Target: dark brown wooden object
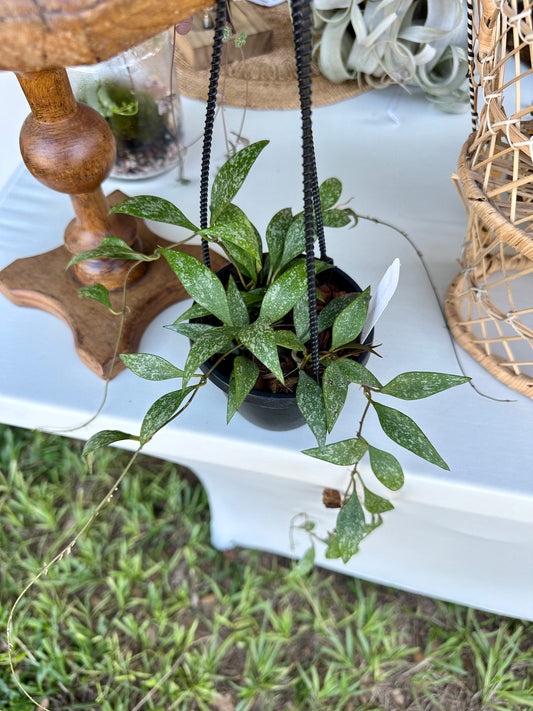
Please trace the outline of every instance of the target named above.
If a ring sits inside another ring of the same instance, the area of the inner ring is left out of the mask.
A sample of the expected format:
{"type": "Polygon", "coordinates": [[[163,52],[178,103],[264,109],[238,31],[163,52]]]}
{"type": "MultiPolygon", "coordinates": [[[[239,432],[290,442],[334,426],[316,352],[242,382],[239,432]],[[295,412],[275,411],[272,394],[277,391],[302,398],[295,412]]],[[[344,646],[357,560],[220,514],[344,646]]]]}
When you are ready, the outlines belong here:
{"type": "MultiPolygon", "coordinates": [[[[169,268],[161,262],[139,264],[131,271],[132,261],[109,259],[92,260],[78,264],[67,272],[65,268],[72,255],[96,247],[106,235],[120,236],[129,244],[150,253],[157,245],[168,246],[168,242],[156,237],[139,221],[124,215],[109,215],[109,204],[100,186],[111,170],[115,157],[114,138],[106,122],[96,111],[75,101],[64,67],[103,61],[193,14],[209,3],[205,0],[0,0],[0,69],[14,70],[32,111],[23,125],[20,140],[22,156],[30,172],[49,188],[71,195],[75,217],[66,228],[63,246],[44,254],[16,261],[0,273],[0,291],[16,304],[43,309],[63,319],[72,329],[78,354],[85,363],[102,377],[108,378],[120,326],[120,318],[105,315],[104,308],[86,299],[80,301],[77,292],[79,286],[101,283],[110,290],[119,290],[128,278],[128,314],[123,327],[119,352],[136,350],[145,327],[160,311],[187,296],[169,268]]],[[[112,369],[112,377],[124,368],[119,360],[112,369]]],[[[193,252],[200,256],[200,248],[189,247],[193,252]]]]}

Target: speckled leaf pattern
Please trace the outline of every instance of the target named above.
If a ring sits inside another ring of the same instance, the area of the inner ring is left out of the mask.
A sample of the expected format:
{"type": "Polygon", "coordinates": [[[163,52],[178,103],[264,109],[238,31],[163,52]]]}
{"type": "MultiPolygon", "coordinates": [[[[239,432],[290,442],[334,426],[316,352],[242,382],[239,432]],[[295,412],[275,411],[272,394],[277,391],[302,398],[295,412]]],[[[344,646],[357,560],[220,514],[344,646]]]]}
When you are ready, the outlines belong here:
{"type": "Polygon", "coordinates": [[[407,400],[413,400],[425,398],[455,386],[463,384],[470,381],[470,377],[433,372],[414,371],[400,374],[392,380],[381,389],[381,393],[407,400]]]}
{"type": "Polygon", "coordinates": [[[235,381],[235,375],[233,370],[230,375],[228,386],[227,399],[227,407],[226,422],[228,425],[235,414],[237,410],[236,404],[235,381]]]}
{"type": "Polygon", "coordinates": [[[96,450],[100,448],[116,442],[128,439],[133,440],[138,440],[139,438],[130,434],[116,430],[103,430],[90,437],[85,444],[82,452],[82,456],[87,457],[96,450]]]}
{"type": "Polygon", "coordinates": [[[350,358],[344,358],[337,361],[338,367],[348,382],[370,387],[375,388],[380,388],[381,384],[373,374],[364,366],[357,361],[350,358]]]}
{"type": "Polygon", "coordinates": [[[392,454],[369,445],[369,452],[370,464],[373,472],[377,479],[385,486],[391,490],[395,491],[400,489],[403,485],[404,481],[404,476],[402,468],[397,459],[392,454]]]}
{"type": "Polygon", "coordinates": [[[183,214],[181,210],[168,200],[154,196],[143,195],[128,198],[111,208],[110,212],[115,213],[123,213],[142,218],[175,225],[183,227],[197,233],[198,228],[183,214]]]}
{"type": "Polygon", "coordinates": [[[305,454],[337,465],[346,466],[354,466],[360,461],[367,451],[368,446],[365,440],[361,438],[353,438],[344,440],[326,445],[323,449],[317,448],[304,450],[305,454]]]}
{"type": "Polygon", "coordinates": [[[217,220],[204,230],[200,231],[200,234],[217,237],[225,247],[228,243],[235,245],[246,252],[256,261],[260,263],[261,259],[261,251],[258,247],[255,228],[242,210],[236,205],[230,204],[222,211],[217,220]]]}
{"type": "Polygon", "coordinates": [[[337,541],[343,562],[346,563],[358,550],[359,544],[365,535],[365,523],[364,512],[355,492],[349,499],[339,512],[336,523],[337,541]]]}
{"type": "Polygon", "coordinates": [[[178,410],[186,397],[194,390],[194,385],[186,388],[168,393],[164,395],[154,402],[147,412],[142,422],[140,434],[140,441],[141,445],[146,444],[156,432],[160,430],[178,410]]]}
{"type": "Polygon", "coordinates": [[[327,179],[320,185],[319,190],[320,199],[322,210],[327,210],[335,205],[340,199],[342,191],[342,184],[340,180],[334,177],[332,177],[327,179]]]}
{"type": "Polygon", "coordinates": [[[324,212],[323,215],[323,223],[325,227],[338,228],[344,227],[354,222],[350,212],[338,209],[332,209],[324,212]]]}
{"type": "Polygon", "coordinates": [[[378,416],[381,426],[387,436],[401,446],[411,451],[422,458],[444,469],[449,470],[448,466],[438,453],[429,440],[416,423],[408,416],[395,409],[373,402],[374,407],[378,416]]]}
{"type": "Polygon", "coordinates": [[[172,327],[182,322],[190,319],[202,317],[211,313],[209,310],[199,304],[194,304],[184,312],[176,319],[174,323],[164,327],[174,330],[172,327]]]}
{"type": "Polygon", "coordinates": [[[326,559],[337,559],[341,557],[341,552],[339,548],[338,540],[336,535],[332,535],[328,540],[327,549],[326,547],[325,555],[326,559]]]}
{"type": "Polygon", "coordinates": [[[319,332],[331,327],[335,319],[343,309],[351,303],[358,295],[354,293],[349,293],[337,297],[333,299],[327,304],[324,307],[320,312],[318,316],[318,326],[319,332]]]}
{"type": "Polygon", "coordinates": [[[306,293],[297,301],[293,308],[293,316],[295,331],[298,338],[304,343],[308,341],[310,337],[309,306],[308,295],[306,293]]]}
{"type": "Polygon", "coordinates": [[[197,302],[207,309],[225,324],[232,325],[232,321],[224,288],[217,276],[197,259],[185,253],[169,249],[162,249],[161,252],[182,283],[188,294],[197,302]]]}
{"type": "Polygon", "coordinates": [[[387,511],[394,509],[394,507],[390,501],[374,493],[366,487],[364,489],[364,507],[369,513],[378,514],[384,513],[387,511]]]}
{"type": "Polygon", "coordinates": [[[322,383],[326,412],[326,416],[328,432],[331,432],[345,403],[348,391],[348,384],[341,370],[338,366],[337,362],[334,361],[327,366],[324,372],[322,383]]]}
{"type": "Polygon", "coordinates": [[[216,353],[222,352],[234,339],[237,329],[224,326],[212,328],[202,335],[195,341],[191,347],[185,364],[183,380],[184,384],[187,383],[198,367],[216,353]]]}
{"type": "Polygon", "coordinates": [[[275,280],[267,290],[264,296],[260,312],[260,318],[270,323],[278,321],[290,311],[298,300],[306,293],[307,285],[307,279],[305,263],[300,261],[292,265],[275,280]]]}
{"type": "Polygon", "coordinates": [[[254,386],[259,374],[259,369],[256,363],[244,356],[237,356],[234,361],[234,366],[233,371],[235,378],[235,400],[237,409],[241,406],[244,400],[254,386]]]}
{"type": "Polygon", "coordinates": [[[370,298],[370,289],[367,288],[339,313],[334,322],[332,330],[332,348],[334,349],[355,340],[360,333],[366,320],[370,298]]]}
{"type": "MultiPolygon", "coordinates": [[[[317,452],[324,448],[327,434],[326,414],[322,390],[318,383],[309,376],[304,371],[300,371],[296,395],[298,406],[315,437],[319,446],[317,452]]],[[[309,454],[312,450],[307,450],[303,453],[309,454]]]]}
{"type": "Polygon", "coordinates": [[[121,354],[120,357],[128,369],[136,375],[141,378],[153,381],[160,381],[173,378],[182,377],[183,371],[175,366],[167,360],[158,355],[146,353],[133,353],[131,354],[121,354]]]}
{"type": "Polygon", "coordinates": [[[258,320],[249,326],[239,329],[238,336],[241,343],[262,363],[283,383],[284,379],[280,363],[273,329],[264,321],[258,320]]]}
{"type": "Polygon", "coordinates": [[[230,257],[232,262],[237,265],[242,274],[250,278],[255,280],[259,270],[259,266],[256,259],[245,250],[233,243],[227,241],[224,246],[230,257]]]}
{"type": "Polygon", "coordinates": [[[263,149],[269,142],[265,140],[251,144],[242,149],[230,158],[221,168],[218,172],[213,182],[210,201],[211,223],[215,222],[221,213],[233,199],[242,185],[252,166],[263,149]]]}
{"type": "Polygon", "coordinates": [[[271,268],[274,272],[279,266],[284,248],[286,234],[293,220],[292,212],[290,208],[285,208],[276,213],[270,221],[266,230],[266,240],[271,262],[271,268]]]}
{"type": "Polygon", "coordinates": [[[305,237],[305,223],[303,213],[298,213],[294,218],[286,234],[284,248],[280,266],[284,266],[290,262],[293,259],[305,251],[305,246],[306,242],[305,237]]]}
{"type": "Polygon", "coordinates": [[[210,324],[196,323],[178,323],[167,326],[168,329],[176,332],[194,341],[216,327],[210,324]]]}
{"type": "Polygon", "coordinates": [[[79,293],[86,297],[99,303],[111,310],[112,308],[110,300],[109,292],[106,287],[101,284],[96,284],[88,286],[82,287],[79,289],[79,293]]]}
{"type": "Polygon", "coordinates": [[[232,275],[230,275],[227,287],[227,299],[233,322],[237,326],[246,326],[249,322],[249,317],[248,310],[234,280],[232,275]]]}
{"type": "Polygon", "coordinates": [[[305,347],[303,343],[299,340],[295,334],[291,331],[280,329],[275,329],[274,332],[276,343],[277,345],[288,349],[292,351],[300,352],[305,351],[305,347]]]}
{"type": "Polygon", "coordinates": [[[103,238],[99,246],[93,249],[81,253],[72,258],[67,265],[67,268],[88,259],[111,258],[115,258],[138,261],[150,261],[152,258],[137,252],[127,245],[121,238],[112,236],[103,238]]]}

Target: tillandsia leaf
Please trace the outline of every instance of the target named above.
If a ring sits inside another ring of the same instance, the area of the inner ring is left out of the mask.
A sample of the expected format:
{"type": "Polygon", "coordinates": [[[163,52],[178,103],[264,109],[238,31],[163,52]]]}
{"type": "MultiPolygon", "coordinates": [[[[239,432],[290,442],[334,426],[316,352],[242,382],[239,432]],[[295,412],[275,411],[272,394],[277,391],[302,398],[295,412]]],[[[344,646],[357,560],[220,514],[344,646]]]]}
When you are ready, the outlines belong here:
{"type": "Polygon", "coordinates": [[[301,352],[306,351],[305,346],[292,331],[280,329],[275,329],[274,332],[276,344],[281,347],[286,348],[292,351],[301,352]]]}
{"type": "Polygon", "coordinates": [[[102,304],[104,306],[114,313],[115,313],[112,308],[109,292],[107,288],[101,284],[96,284],[88,286],[80,287],[78,291],[80,295],[102,304]]]}
{"type": "Polygon", "coordinates": [[[232,326],[232,321],[225,291],[220,279],[209,269],[197,259],[185,253],[170,249],[164,248],[161,252],[181,282],[188,294],[197,302],[207,309],[224,323],[232,326]]]}
{"type": "Polygon", "coordinates": [[[353,555],[357,553],[359,544],[365,535],[365,520],[363,510],[356,493],[354,492],[338,513],[336,525],[337,541],[343,562],[347,563],[353,555]]]}
{"type": "Polygon", "coordinates": [[[136,375],[141,378],[153,381],[160,381],[168,379],[183,377],[183,371],[175,366],[165,359],[157,355],[146,353],[134,353],[132,354],[121,354],[120,357],[128,369],[136,375]]]}
{"type": "Polygon", "coordinates": [[[338,348],[355,340],[360,333],[365,323],[370,297],[370,287],[360,294],[347,306],[341,311],[334,321],[332,329],[332,349],[338,348]]]}
{"type": "Polygon", "coordinates": [[[339,370],[341,371],[347,382],[369,387],[374,388],[381,388],[381,384],[373,374],[364,366],[357,361],[350,358],[343,358],[336,361],[339,370]]]}
{"type": "Polygon", "coordinates": [[[210,315],[211,312],[207,309],[199,304],[195,303],[175,320],[173,324],[167,325],[164,327],[174,331],[172,327],[184,321],[188,321],[189,319],[198,318],[208,315],[210,315]]]}
{"type": "Polygon", "coordinates": [[[305,262],[299,261],[290,267],[275,279],[275,280],[268,288],[264,296],[260,312],[260,318],[269,323],[273,323],[278,321],[290,311],[298,300],[306,293],[307,287],[307,276],[305,262]]]}
{"type": "Polygon", "coordinates": [[[95,434],[88,439],[85,444],[82,451],[82,456],[87,457],[98,449],[116,442],[126,440],[131,440],[138,441],[139,437],[117,430],[104,430],[95,434]]]}
{"type": "Polygon", "coordinates": [[[190,386],[165,394],[153,403],[147,412],[141,425],[140,438],[140,443],[143,447],[177,412],[185,399],[197,386],[190,386]]]}
{"type": "Polygon", "coordinates": [[[356,226],[358,219],[357,215],[351,208],[346,208],[342,209],[332,209],[328,210],[323,213],[323,223],[325,227],[336,228],[346,227],[351,224],[352,227],[356,226]]]}
{"type": "Polygon", "coordinates": [[[381,426],[386,435],[398,444],[424,459],[446,470],[450,470],[448,466],[438,453],[429,440],[416,423],[408,416],[397,410],[372,401],[372,404],[377,414],[381,426]]]}
{"type": "Polygon", "coordinates": [[[397,459],[392,454],[369,445],[368,449],[371,468],[377,479],[385,486],[389,489],[394,491],[398,490],[403,486],[404,480],[404,474],[401,466],[397,459]]]}
{"type": "Polygon", "coordinates": [[[183,214],[181,210],[168,200],[159,197],[146,195],[141,195],[128,198],[112,207],[110,213],[123,213],[142,218],[183,227],[193,232],[198,232],[198,228],[183,214]]]}
{"type": "Polygon", "coordinates": [[[281,383],[284,383],[284,378],[279,359],[278,351],[275,340],[274,330],[264,321],[258,320],[248,326],[242,327],[238,330],[238,337],[241,343],[262,363],[272,372],[281,383]]]}
{"type": "Polygon", "coordinates": [[[470,377],[433,372],[414,371],[400,374],[391,380],[391,381],[381,388],[381,393],[406,400],[414,400],[428,397],[448,389],[465,383],[470,381],[470,377]]]}
{"type": "Polygon", "coordinates": [[[234,361],[233,373],[235,385],[235,410],[239,409],[247,396],[253,388],[259,375],[259,369],[256,363],[244,356],[237,356],[234,361]]]}
{"type": "Polygon", "coordinates": [[[195,341],[202,336],[216,328],[214,325],[201,323],[190,323],[182,323],[172,324],[166,327],[167,328],[188,338],[193,341],[195,341]]]}
{"type": "Polygon", "coordinates": [[[232,201],[246,178],[252,166],[263,149],[270,142],[264,140],[249,145],[242,149],[230,158],[221,168],[218,172],[213,182],[211,193],[210,203],[211,223],[215,222],[219,216],[232,201]]]}
{"type": "Polygon", "coordinates": [[[237,287],[232,275],[230,275],[227,288],[227,299],[229,308],[232,315],[233,322],[237,326],[246,326],[249,322],[249,317],[248,310],[241,294],[237,287]]]}
{"type": "Polygon", "coordinates": [[[279,267],[283,253],[286,234],[293,220],[292,212],[290,208],[284,208],[274,215],[267,227],[265,235],[271,262],[271,271],[276,271],[279,267]]]}
{"type": "Polygon", "coordinates": [[[329,444],[322,448],[316,448],[304,450],[303,453],[308,455],[337,465],[348,466],[356,466],[365,454],[368,448],[366,441],[360,438],[353,438],[329,444]]]}
{"type": "Polygon", "coordinates": [[[344,308],[350,304],[359,294],[353,293],[349,293],[334,298],[321,310],[318,316],[318,330],[321,332],[331,327],[336,318],[344,308]]]}
{"type": "Polygon", "coordinates": [[[233,204],[229,204],[220,214],[215,222],[205,229],[200,231],[199,234],[215,237],[226,247],[228,243],[235,245],[249,254],[260,266],[262,253],[258,246],[255,228],[243,211],[237,206],[233,204]]]}
{"type": "Polygon", "coordinates": [[[348,384],[343,374],[336,361],[334,361],[327,366],[323,374],[322,383],[326,412],[326,416],[328,432],[331,432],[345,403],[348,391],[348,384]]]}
{"type": "Polygon", "coordinates": [[[153,257],[139,253],[130,247],[119,237],[110,236],[104,237],[98,247],[81,253],[73,257],[67,265],[66,269],[80,262],[90,259],[114,258],[138,261],[153,261],[153,257]]]}
{"type": "Polygon", "coordinates": [[[285,237],[285,242],[282,257],[278,269],[286,265],[293,259],[305,251],[306,242],[305,227],[305,219],[303,213],[299,213],[294,217],[285,237]]]}
{"type": "Polygon", "coordinates": [[[293,308],[293,317],[295,332],[300,341],[304,343],[308,341],[310,337],[309,305],[309,303],[307,292],[296,302],[293,308]]]}
{"type": "Polygon", "coordinates": [[[341,197],[342,189],[342,184],[340,180],[334,177],[326,179],[319,187],[320,202],[323,211],[327,210],[335,205],[341,197]]]}
{"type": "Polygon", "coordinates": [[[372,492],[365,485],[364,490],[364,507],[369,513],[376,514],[380,514],[395,508],[390,501],[372,492]]]}
{"type": "Polygon", "coordinates": [[[226,348],[234,339],[238,329],[225,326],[220,326],[211,329],[198,337],[190,348],[184,369],[183,381],[185,385],[192,376],[197,368],[215,354],[223,352],[226,348]]]}
{"type": "MultiPolygon", "coordinates": [[[[327,434],[327,427],[325,406],[323,396],[322,389],[318,383],[301,370],[299,374],[299,378],[296,393],[297,404],[305,419],[316,439],[319,446],[318,451],[324,450],[327,434]]],[[[311,450],[306,450],[304,453],[308,454],[311,450]]]]}

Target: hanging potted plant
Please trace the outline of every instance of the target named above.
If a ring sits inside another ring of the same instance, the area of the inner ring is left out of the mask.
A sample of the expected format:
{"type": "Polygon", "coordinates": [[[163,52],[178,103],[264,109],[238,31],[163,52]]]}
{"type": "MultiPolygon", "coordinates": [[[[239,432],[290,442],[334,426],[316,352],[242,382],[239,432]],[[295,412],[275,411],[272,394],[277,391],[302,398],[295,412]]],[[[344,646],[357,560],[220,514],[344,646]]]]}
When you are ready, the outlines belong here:
{"type": "MultiPolygon", "coordinates": [[[[351,278],[333,266],[326,252],[323,226],[339,228],[356,224],[357,216],[350,208],[338,204],[343,186],[333,177],[318,186],[312,142],[310,98],[310,10],[305,0],[294,0],[292,7],[302,112],[303,140],[304,210],[294,215],[288,207],[276,212],[267,226],[263,241],[251,220],[233,201],[268,141],[254,143],[235,154],[220,169],[213,182],[208,206],[207,187],[220,46],[225,17],[225,1],[218,1],[214,56],[208,101],[201,183],[200,222],[198,226],[175,205],[155,196],[132,197],[115,206],[112,211],[172,224],[191,231],[185,241],[198,234],[203,238],[203,262],[176,249],[160,249],[153,255],[139,254],[115,237],[106,238],[98,248],[74,257],[71,263],[97,257],[123,258],[137,260],[164,258],[195,303],[168,328],[190,339],[190,348],[184,364],[175,365],[155,354],[125,354],[120,357],[133,374],[151,380],[177,379],[181,385],[157,400],[146,413],[138,435],[106,430],[93,436],[84,447],[87,456],[99,447],[126,439],[137,440],[141,449],[160,429],[180,415],[210,379],[228,393],[226,418],[229,422],[239,409],[252,421],[274,429],[307,423],[318,444],[303,453],[351,469],[345,492],[325,491],[325,505],[339,509],[335,528],[326,539],[327,557],[348,560],[356,553],[362,539],[382,523],[382,514],[393,508],[389,500],[373,492],[362,476],[358,464],[367,456],[374,476],[386,487],[395,491],[403,485],[403,469],[395,456],[365,438],[364,425],[369,410],[374,409],[384,433],[395,442],[438,467],[449,468],[420,428],[408,415],[379,401],[380,394],[407,401],[427,397],[467,381],[467,377],[430,372],[406,372],[383,385],[364,364],[373,348],[369,322],[370,288],[361,290],[351,278]],[[363,411],[355,420],[353,438],[331,443],[326,442],[345,404],[350,384],[355,384],[362,393],[363,411]],[[229,265],[216,275],[209,268],[209,242],[221,247],[229,265]],[[320,258],[314,258],[314,240],[319,242],[320,258]]],[[[105,303],[109,301],[104,289],[95,288],[85,294],[105,303]]]]}

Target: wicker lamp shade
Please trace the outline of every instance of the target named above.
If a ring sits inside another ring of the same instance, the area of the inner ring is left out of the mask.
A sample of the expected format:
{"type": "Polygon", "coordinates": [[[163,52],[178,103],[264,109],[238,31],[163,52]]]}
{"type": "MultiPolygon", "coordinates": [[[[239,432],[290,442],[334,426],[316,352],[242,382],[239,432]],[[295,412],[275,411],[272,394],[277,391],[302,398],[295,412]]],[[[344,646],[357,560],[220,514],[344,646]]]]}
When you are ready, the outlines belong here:
{"type": "Polygon", "coordinates": [[[507,385],[533,399],[533,104],[533,71],[531,67],[533,56],[533,0],[483,0],[477,36],[477,91],[482,104],[477,127],[464,146],[458,163],[458,173],[469,217],[467,235],[460,261],[461,271],[447,290],[445,303],[446,317],[453,336],[461,346],[492,374],[507,385]]]}

